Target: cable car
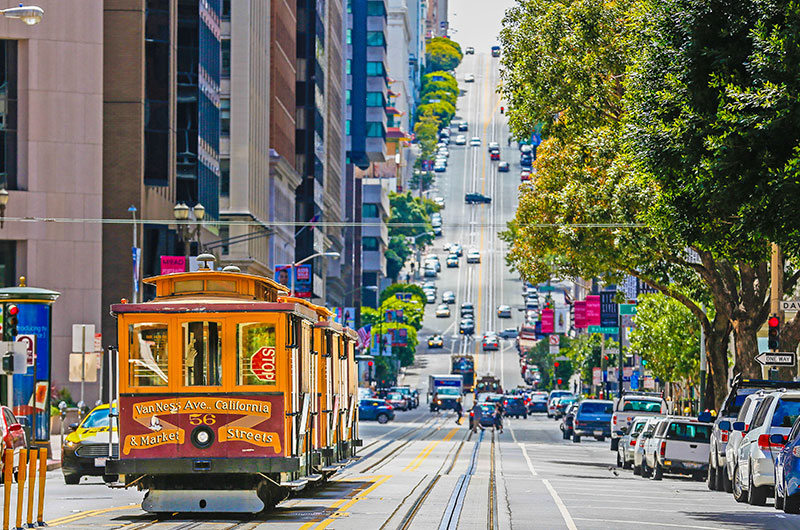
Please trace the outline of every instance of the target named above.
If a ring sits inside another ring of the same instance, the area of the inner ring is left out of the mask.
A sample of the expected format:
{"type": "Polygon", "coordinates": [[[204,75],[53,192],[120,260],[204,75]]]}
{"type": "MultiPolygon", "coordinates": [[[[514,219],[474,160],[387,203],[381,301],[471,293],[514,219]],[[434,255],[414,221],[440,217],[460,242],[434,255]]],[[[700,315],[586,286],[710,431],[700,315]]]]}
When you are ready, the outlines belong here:
{"type": "Polygon", "coordinates": [[[223,512],[256,513],[272,508],[292,491],[320,483],[354,457],[358,445],[355,349],[355,333],[335,323],[329,310],[287,295],[285,287],[270,279],[239,272],[237,267],[215,272],[209,265],[215,257],[202,254],[203,268],[196,272],[167,274],[143,280],[156,286],[156,298],[148,302],[114,304],[111,309],[118,322],[118,350],[119,458],[108,461],[106,473],[119,474],[122,485],[147,491],[141,507],[148,512],[223,512]]]}

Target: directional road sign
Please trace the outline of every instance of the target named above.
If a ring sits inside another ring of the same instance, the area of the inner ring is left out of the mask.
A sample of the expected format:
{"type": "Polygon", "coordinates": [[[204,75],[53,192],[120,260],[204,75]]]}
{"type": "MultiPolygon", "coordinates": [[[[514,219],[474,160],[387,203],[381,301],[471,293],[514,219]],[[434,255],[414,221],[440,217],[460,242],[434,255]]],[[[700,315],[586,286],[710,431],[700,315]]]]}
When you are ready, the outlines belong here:
{"type": "Polygon", "coordinates": [[[755,360],[764,366],[796,366],[796,354],[793,352],[764,352],[756,356],[755,360]]]}
{"type": "Polygon", "coordinates": [[[800,300],[780,300],[779,303],[779,309],[782,311],[796,312],[800,312],[800,300]]]}
{"type": "Polygon", "coordinates": [[[619,327],[588,326],[588,332],[591,333],[614,334],[619,334],[619,327]]]}

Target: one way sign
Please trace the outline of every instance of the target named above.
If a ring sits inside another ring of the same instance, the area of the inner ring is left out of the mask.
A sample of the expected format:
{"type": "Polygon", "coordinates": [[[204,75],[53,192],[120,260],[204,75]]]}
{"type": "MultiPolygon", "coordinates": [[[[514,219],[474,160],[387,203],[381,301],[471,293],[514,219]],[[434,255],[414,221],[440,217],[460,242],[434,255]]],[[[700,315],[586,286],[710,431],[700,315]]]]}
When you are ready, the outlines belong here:
{"type": "Polygon", "coordinates": [[[764,366],[795,366],[796,362],[796,354],[793,352],[765,352],[760,354],[755,358],[757,362],[764,366]]]}

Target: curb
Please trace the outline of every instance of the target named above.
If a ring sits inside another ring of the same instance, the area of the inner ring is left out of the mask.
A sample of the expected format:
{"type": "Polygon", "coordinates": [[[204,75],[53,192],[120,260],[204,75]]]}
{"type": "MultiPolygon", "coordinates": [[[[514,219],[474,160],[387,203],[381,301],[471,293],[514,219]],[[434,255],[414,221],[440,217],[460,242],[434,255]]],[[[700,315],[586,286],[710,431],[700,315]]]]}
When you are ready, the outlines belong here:
{"type": "Polygon", "coordinates": [[[60,461],[54,460],[48,460],[47,465],[47,471],[51,471],[61,469],[62,466],[60,461]]]}

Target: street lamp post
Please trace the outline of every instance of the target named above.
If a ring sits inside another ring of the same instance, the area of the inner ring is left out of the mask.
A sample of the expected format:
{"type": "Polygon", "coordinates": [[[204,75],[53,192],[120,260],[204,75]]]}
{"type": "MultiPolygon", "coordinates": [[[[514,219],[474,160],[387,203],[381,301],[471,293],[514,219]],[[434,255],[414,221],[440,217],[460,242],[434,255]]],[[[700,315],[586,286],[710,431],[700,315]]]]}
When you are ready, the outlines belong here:
{"type": "Polygon", "coordinates": [[[191,241],[199,237],[200,232],[205,213],[205,207],[198,202],[191,210],[197,223],[194,227],[182,222],[189,220],[190,215],[190,207],[184,203],[176,203],[173,209],[174,218],[178,221],[177,228],[178,234],[184,246],[185,252],[185,257],[188,259],[190,255],[190,249],[191,241]]]}
{"type": "Polygon", "coordinates": [[[429,236],[434,237],[435,234],[432,232],[424,232],[415,236],[407,236],[407,240],[410,240],[412,245],[416,248],[415,257],[415,261],[416,265],[415,276],[419,275],[420,263],[420,249],[416,242],[418,238],[425,236],[429,236]]]}
{"type": "Polygon", "coordinates": [[[44,10],[37,6],[26,6],[20,3],[19,6],[5,9],[0,9],[0,13],[7,18],[14,18],[22,20],[26,25],[34,25],[39,23],[42,19],[44,14],[44,10]]]}
{"type": "Polygon", "coordinates": [[[307,257],[299,261],[292,263],[290,269],[290,296],[295,297],[295,273],[296,267],[317,257],[330,257],[336,259],[340,257],[340,252],[318,252],[307,257]]]}

